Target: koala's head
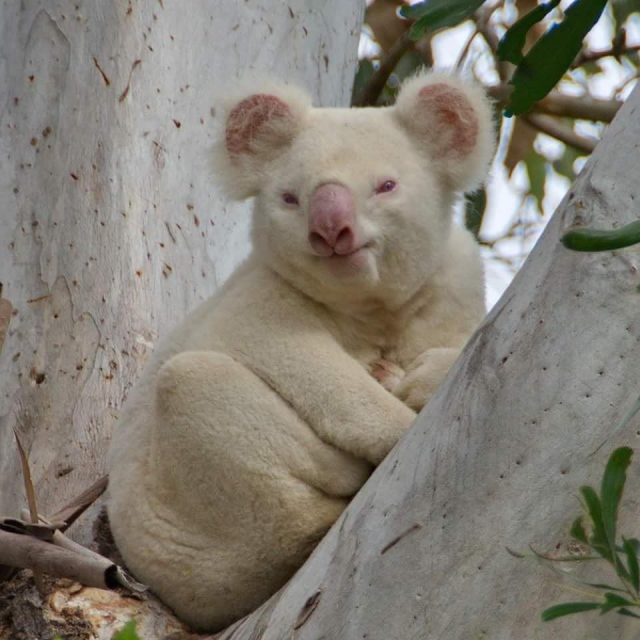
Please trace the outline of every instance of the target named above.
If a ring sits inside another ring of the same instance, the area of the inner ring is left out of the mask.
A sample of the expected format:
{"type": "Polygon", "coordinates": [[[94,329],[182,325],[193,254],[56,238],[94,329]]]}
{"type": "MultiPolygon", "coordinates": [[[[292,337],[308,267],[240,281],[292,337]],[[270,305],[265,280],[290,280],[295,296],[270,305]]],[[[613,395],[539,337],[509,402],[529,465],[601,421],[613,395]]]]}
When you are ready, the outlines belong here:
{"type": "Polygon", "coordinates": [[[403,86],[394,107],[341,109],[312,108],[308,96],[293,87],[270,87],[234,100],[227,111],[225,132],[218,151],[218,171],[228,194],[238,200],[256,196],[253,239],[256,250],[273,269],[309,295],[331,305],[379,302],[393,306],[408,300],[429,278],[436,274],[446,251],[455,194],[476,188],[483,179],[495,147],[491,111],[482,90],[440,73],[414,77],[403,86]]]}

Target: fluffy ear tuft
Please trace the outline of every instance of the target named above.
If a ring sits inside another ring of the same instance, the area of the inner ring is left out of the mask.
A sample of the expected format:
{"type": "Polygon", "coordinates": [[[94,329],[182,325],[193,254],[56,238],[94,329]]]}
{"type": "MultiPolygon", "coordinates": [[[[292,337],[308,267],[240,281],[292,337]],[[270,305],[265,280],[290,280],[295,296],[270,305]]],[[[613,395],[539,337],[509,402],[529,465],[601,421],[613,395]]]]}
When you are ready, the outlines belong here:
{"type": "Polygon", "coordinates": [[[469,191],[478,187],[486,176],[487,170],[495,150],[495,136],[491,106],[483,90],[473,84],[442,73],[428,73],[416,76],[403,85],[396,101],[395,113],[414,141],[425,150],[455,191],[469,191]]]}
{"type": "Polygon", "coordinates": [[[307,94],[298,89],[284,85],[260,85],[258,92],[254,81],[251,92],[238,90],[233,97],[228,98],[223,106],[224,129],[216,145],[214,157],[214,168],[223,189],[229,198],[241,200],[256,195],[265,175],[265,165],[288,147],[304,126],[310,106],[310,100],[307,94]]]}

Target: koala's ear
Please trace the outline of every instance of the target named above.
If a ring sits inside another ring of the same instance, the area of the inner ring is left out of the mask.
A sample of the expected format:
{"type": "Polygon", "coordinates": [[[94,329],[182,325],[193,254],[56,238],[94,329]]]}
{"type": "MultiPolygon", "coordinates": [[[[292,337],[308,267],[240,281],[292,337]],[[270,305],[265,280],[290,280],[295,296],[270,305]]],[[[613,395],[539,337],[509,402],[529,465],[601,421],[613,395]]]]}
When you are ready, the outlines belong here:
{"type": "Polygon", "coordinates": [[[240,200],[256,195],[263,180],[267,178],[265,165],[288,147],[304,126],[310,106],[309,96],[297,88],[285,86],[267,86],[254,93],[244,93],[244,97],[227,100],[223,110],[225,126],[224,131],[216,146],[214,158],[214,168],[224,190],[230,198],[240,200]]]}
{"type": "Polygon", "coordinates": [[[457,191],[469,191],[478,187],[486,176],[487,170],[495,150],[495,134],[491,106],[484,92],[477,86],[445,74],[430,73],[417,76],[406,82],[401,89],[394,108],[395,114],[416,144],[427,152],[437,170],[441,171],[445,179],[449,181],[451,189],[457,191]]]}

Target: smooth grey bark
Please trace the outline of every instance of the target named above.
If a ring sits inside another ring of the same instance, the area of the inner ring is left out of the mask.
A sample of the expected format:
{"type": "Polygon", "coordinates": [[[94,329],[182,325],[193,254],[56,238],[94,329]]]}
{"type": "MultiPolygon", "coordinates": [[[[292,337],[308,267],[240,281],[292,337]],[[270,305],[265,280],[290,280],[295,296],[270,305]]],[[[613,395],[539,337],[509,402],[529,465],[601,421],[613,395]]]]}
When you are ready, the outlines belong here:
{"type": "MultiPolygon", "coordinates": [[[[639,247],[591,255],[569,252],[557,240],[567,228],[585,225],[608,229],[638,219],[640,212],[640,89],[638,85],[606,133],[515,280],[472,339],[437,394],[291,582],[259,610],[219,636],[217,640],[279,639],[314,640],[462,639],[597,640],[636,638],[640,632],[638,621],[613,614],[580,614],[546,624],[539,621],[542,609],[559,602],[586,599],[557,587],[563,581],[536,562],[514,559],[504,548],[527,551],[530,544],[540,551],[563,555],[577,552],[567,532],[579,513],[578,488],[587,482],[598,487],[607,458],[616,446],[636,444],[640,430],[638,417],[622,432],[612,433],[614,426],[632,405],[640,390],[639,247]]],[[[624,500],[622,533],[638,537],[638,460],[632,466],[624,500]]],[[[612,576],[593,567],[601,582],[612,576]]]]}
{"type": "MultiPolygon", "coordinates": [[[[214,184],[208,155],[219,124],[215,106],[238,75],[263,73],[307,86],[319,105],[348,105],[356,63],[358,39],[364,8],[357,0],[263,0],[259,2],[143,0],[139,2],[10,0],[0,3],[0,282],[15,310],[0,358],[0,513],[17,515],[26,504],[13,428],[17,428],[28,452],[41,512],[50,515],[101,475],[112,426],[128,390],[139,374],[158,336],[218,287],[248,251],[248,206],[224,203],[214,184]]],[[[76,538],[85,541],[91,536],[76,529],[76,538]]]]}

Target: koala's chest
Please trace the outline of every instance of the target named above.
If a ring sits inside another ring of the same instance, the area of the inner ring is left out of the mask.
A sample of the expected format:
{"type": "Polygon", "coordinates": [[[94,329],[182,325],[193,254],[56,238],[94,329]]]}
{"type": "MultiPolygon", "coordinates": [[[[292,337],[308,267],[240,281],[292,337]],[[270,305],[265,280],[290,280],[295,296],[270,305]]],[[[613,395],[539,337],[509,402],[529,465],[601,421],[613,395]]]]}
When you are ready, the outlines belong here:
{"type": "Polygon", "coordinates": [[[348,353],[361,364],[366,367],[380,359],[386,359],[403,368],[408,366],[427,349],[439,345],[433,325],[417,317],[403,323],[389,322],[377,327],[374,323],[367,327],[351,328],[343,344],[348,353]]]}

